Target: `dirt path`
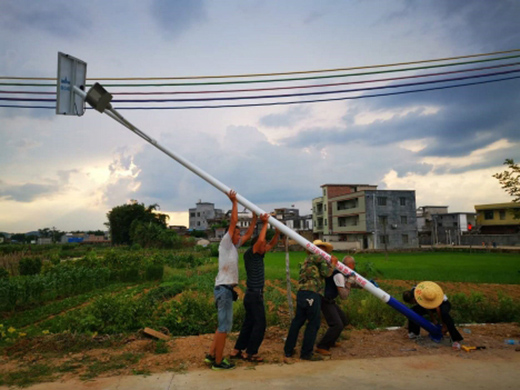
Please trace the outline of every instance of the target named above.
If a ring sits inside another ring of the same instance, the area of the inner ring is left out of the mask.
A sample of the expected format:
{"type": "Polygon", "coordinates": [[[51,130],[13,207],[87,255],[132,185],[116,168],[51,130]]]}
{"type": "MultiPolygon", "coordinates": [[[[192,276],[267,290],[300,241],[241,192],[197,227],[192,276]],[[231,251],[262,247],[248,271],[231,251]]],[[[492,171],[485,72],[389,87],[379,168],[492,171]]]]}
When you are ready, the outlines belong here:
{"type": "Polygon", "coordinates": [[[195,390],[209,388],[213,390],[226,390],[245,389],[251,390],[284,389],[313,390],[318,389],[345,389],[368,390],[376,389],[399,390],[408,388],[425,390],[450,389],[464,390],[487,389],[517,389],[520,382],[520,353],[504,349],[500,354],[479,353],[442,355],[422,355],[414,356],[370,359],[338,360],[318,362],[303,362],[291,365],[281,364],[252,367],[244,367],[225,372],[216,372],[209,370],[197,370],[184,373],[163,373],[146,376],[125,376],[104,378],[89,382],[74,380],[58,383],[49,383],[30,386],[29,390],[114,390],[118,389],[147,390],[159,389],[164,390],[195,390]]]}

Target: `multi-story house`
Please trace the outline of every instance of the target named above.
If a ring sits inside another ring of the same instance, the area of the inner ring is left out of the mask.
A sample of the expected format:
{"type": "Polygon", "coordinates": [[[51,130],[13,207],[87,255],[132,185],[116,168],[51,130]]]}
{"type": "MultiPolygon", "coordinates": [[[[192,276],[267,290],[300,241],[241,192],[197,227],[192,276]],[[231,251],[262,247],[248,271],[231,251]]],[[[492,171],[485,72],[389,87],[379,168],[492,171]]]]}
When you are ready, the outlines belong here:
{"type": "Polygon", "coordinates": [[[461,245],[462,243],[462,236],[471,232],[475,225],[476,217],[476,213],[448,213],[444,214],[433,214],[432,235],[432,244],[461,245]]]}
{"type": "MultiPolygon", "coordinates": [[[[248,211],[245,209],[242,211],[238,211],[238,219],[236,227],[240,229],[242,235],[249,229],[252,221],[252,212],[248,211]]],[[[215,239],[220,240],[224,236],[228,229],[227,227],[220,227],[215,229],[215,239]]],[[[224,219],[230,222],[231,214],[231,210],[228,210],[221,220],[224,219]]],[[[258,233],[258,224],[254,233],[258,233]]]]}
{"type": "Polygon", "coordinates": [[[312,240],[313,219],[312,214],[306,215],[300,215],[298,209],[292,208],[276,208],[272,216],[282,222],[288,227],[296,232],[308,240],[312,240]]]}
{"type": "Polygon", "coordinates": [[[514,234],[520,232],[520,218],[515,218],[520,212],[520,203],[516,202],[510,202],[507,203],[475,205],[476,215],[476,223],[480,233],[483,234],[514,234]]]}
{"type": "Polygon", "coordinates": [[[206,230],[211,227],[208,222],[208,220],[217,220],[223,217],[223,213],[221,209],[215,209],[214,203],[207,202],[203,202],[200,200],[196,204],[196,208],[189,208],[189,229],[196,230],[206,230]]]}
{"type": "Polygon", "coordinates": [[[314,238],[319,238],[325,241],[332,242],[336,249],[381,249],[414,248],[418,247],[418,238],[416,216],[415,191],[405,190],[378,190],[376,185],[358,184],[325,184],[321,187],[323,196],[313,199],[314,238]]]}

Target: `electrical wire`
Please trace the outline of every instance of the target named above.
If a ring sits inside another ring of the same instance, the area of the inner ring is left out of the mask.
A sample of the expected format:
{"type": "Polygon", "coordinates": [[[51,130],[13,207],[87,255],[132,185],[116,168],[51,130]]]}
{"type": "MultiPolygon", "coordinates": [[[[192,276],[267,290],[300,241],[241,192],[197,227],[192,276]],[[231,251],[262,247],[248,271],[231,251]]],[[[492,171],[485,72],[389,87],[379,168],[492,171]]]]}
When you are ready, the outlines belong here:
{"type": "MultiPolygon", "coordinates": [[[[104,81],[113,80],[171,80],[194,79],[232,78],[240,78],[261,77],[278,76],[298,74],[303,74],[324,73],[355,70],[377,68],[399,66],[435,62],[448,61],[469,58],[475,58],[494,55],[520,52],[520,49],[512,49],[512,50],[475,54],[461,56],[457,56],[426,60],[422,60],[406,62],[352,67],[314,70],[267,73],[240,74],[230,75],[218,75],[196,76],[172,77],[143,77],[121,78],[98,78],[94,80],[104,81]]],[[[20,77],[0,76],[0,79],[23,80],[56,80],[56,78],[34,77],[20,77]]]]}
{"type": "MultiPolygon", "coordinates": [[[[470,68],[470,69],[441,72],[407,76],[366,80],[335,83],[302,85],[264,88],[240,89],[211,90],[185,91],[163,91],[141,92],[134,91],[128,92],[111,92],[112,95],[140,95],[144,96],[155,95],[170,95],[193,94],[212,94],[227,93],[250,92],[257,92],[279,90],[306,89],[307,88],[321,88],[346,85],[375,83],[411,79],[428,77],[441,76],[445,75],[495,69],[513,66],[520,65],[520,62],[511,63],[484,67],[470,68]]],[[[19,91],[13,90],[0,90],[0,94],[27,94],[50,95],[56,95],[56,92],[19,91]]]]}
{"type": "MultiPolygon", "coordinates": [[[[192,102],[219,101],[244,100],[261,99],[269,99],[290,98],[308,96],[335,94],[372,91],[386,89],[409,87],[432,84],[457,81],[502,75],[520,72],[520,69],[506,71],[467,76],[461,77],[449,78],[412,83],[397,84],[374,87],[339,90],[332,90],[312,92],[287,94],[267,95],[243,96],[224,97],[202,98],[166,99],[114,99],[111,103],[162,103],[173,102],[177,103],[192,102]]],[[[57,99],[19,98],[4,98],[0,97],[0,101],[13,101],[36,102],[53,102],[57,99]]]]}
{"type": "MultiPolygon", "coordinates": [[[[248,84],[261,83],[293,82],[296,81],[317,80],[322,79],[339,78],[359,76],[367,76],[377,74],[382,74],[407,71],[439,68],[444,67],[466,65],[507,59],[520,58],[520,55],[495,58],[444,64],[407,68],[402,68],[386,70],[355,73],[339,74],[318,76],[306,77],[300,77],[276,79],[265,79],[209,82],[183,83],[172,83],[122,84],[114,83],[104,84],[105,87],[157,87],[178,86],[176,87],[189,86],[218,85],[248,84]]],[[[26,86],[49,87],[56,87],[56,84],[47,84],[37,83],[33,84],[27,83],[0,83],[1,86],[26,86]]],[[[93,84],[86,84],[90,87],[93,84]]]]}
{"type": "MultiPolygon", "coordinates": [[[[201,106],[157,106],[145,107],[139,106],[131,107],[118,107],[117,110],[168,110],[191,109],[205,109],[228,108],[254,107],[267,106],[275,106],[299,104],[319,103],[326,102],[363,99],[368,98],[382,97],[406,94],[448,89],[486,84],[496,82],[512,80],[520,78],[520,76],[514,76],[510,77],[490,80],[479,81],[468,83],[412,90],[392,92],[377,94],[331,98],[325,99],[305,100],[282,102],[250,103],[246,104],[229,104],[223,105],[201,106]]],[[[55,109],[55,106],[27,106],[5,105],[0,105],[0,107],[29,108],[55,109]]]]}
{"type": "MultiPolygon", "coordinates": [[[[444,76],[450,74],[468,74],[472,72],[517,66],[520,62],[510,62],[495,65],[461,69],[442,72],[435,72],[402,76],[359,80],[331,83],[321,83],[253,88],[218,89],[212,90],[142,91],[113,92],[113,95],[130,95],[143,96],[147,95],[222,94],[248,93],[246,95],[219,97],[215,96],[196,98],[116,99],[111,102],[118,104],[139,103],[143,104],[158,103],[185,103],[219,101],[296,98],[337,94],[374,92],[378,90],[398,88],[409,88],[440,83],[451,83],[466,80],[499,76],[520,72],[520,68],[505,71],[431,80],[370,87],[332,90],[331,87],[348,85],[378,83],[444,76]],[[250,95],[249,93],[271,91],[306,89],[322,89],[309,92],[250,95]]],[[[334,74],[304,77],[206,82],[135,84],[107,84],[103,86],[120,88],[133,87],[162,87],[167,86],[188,87],[200,85],[210,85],[290,82],[336,78],[366,76],[396,72],[408,72],[436,68],[466,65],[494,61],[508,60],[520,57],[520,53],[507,56],[433,65],[342,74],[334,74]]],[[[430,63],[443,61],[476,58],[492,55],[518,53],[520,49],[498,52],[400,63],[305,71],[214,76],[171,77],[167,78],[102,78],[97,80],[162,80],[235,78],[298,75],[380,68],[386,68],[406,65],[430,63]]],[[[326,99],[302,100],[286,102],[266,102],[250,104],[229,104],[209,106],[190,106],[182,105],[175,107],[154,106],[134,107],[120,107],[120,109],[171,109],[239,107],[307,103],[393,95],[466,86],[516,79],[516,77],[505,78],[431,88],[427,88],[380,94],[369,94],[326,99]]],[[[56,103],[56,91],[12,90],[0,90],[0,101],[35,103],[56,103]],[[7,94],[22,95],[46,95],[50,98],[1,97],[7,94]]],[[[19,87],[56,87],[56,84],[0,83],[0,85],[9,85],[19,87]]],[[[3,104],[0,107],[35,108],[55,108],[48,106],[39,106],[3,104]]],[[[17,80],[56,80],[49,78],[27,78],[2,76],[0,79],[17,80]]]]}

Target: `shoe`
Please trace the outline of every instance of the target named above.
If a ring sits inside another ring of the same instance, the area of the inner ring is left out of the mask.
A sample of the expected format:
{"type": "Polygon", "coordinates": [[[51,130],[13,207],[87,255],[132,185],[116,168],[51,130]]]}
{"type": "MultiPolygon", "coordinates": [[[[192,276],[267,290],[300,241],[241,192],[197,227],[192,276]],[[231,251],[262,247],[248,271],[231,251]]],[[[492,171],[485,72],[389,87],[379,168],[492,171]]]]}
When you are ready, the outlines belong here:
{"type": "Polygon", "coordinates": [[[288,358],[290,358],[294,356],[295,352],[294,348],[290,353],[288,353],[284,352],[284,356],[288,358]]]}
{"type": "Polygon", "coordinates": [[[220,364],[217,364],[215,361],[212,365],[212,370],[226,370],[233,369],[236,367],[234,363],[229,362],[225,359],[223,359],[220,364]]]}
{"type": "Polygon", "coordinates": [[[420,335],[418,334],[412,333],[414,332],[409,332],[408,335],[409,339],[416,339],[420,337],[420,335]]]}
{"type": "Polygon", "coordinates": [[[233,360],[236,359],[242,359],[242,360],[246,359],[246,356],[241,352],[243,351],[239,351],[236,355],[230,355],[229,358],[233,360]]]}
{"type": "Polygon", "coordinates": [[[331,356],[331,352],[325,349],[317,348],[316,347],[315,352],[316,352],[321,355],[326,356],[331,356]]]}
{"type": "Polygon", "coordinates": [[[204,361],[204,362],[208,364],[213,365],[215,361],[215,357],[210,355],[211,354],[206,354],[204,361]]]}
{"type": "Polygon", "coordinates": [[[458,342],[453,342],[452,347],[452,349],[457,351],[461,349],[461,344],[458,342]]]}
{"type": "Polygon", "coordinates": [[[341,343],[337,342],[335,342],[334,345],[331,346],[335,348],[339,348],[341,347],[341,343]]]}
{"type": "Polygon", "coordinates": [[[323,357],[318,355],[316,355],[312,354],[314,355],[301,356],[300,358],[301,360],[316,361],[322,361],[323,359],[323,357]]]}
{"type": "Polygon", "coordinates": [[[264,359],[260,356],[256,354],[254,355],[247,355],[245,358],[245,360],[251,362],[260,363],[264,362],[264,359]]]}

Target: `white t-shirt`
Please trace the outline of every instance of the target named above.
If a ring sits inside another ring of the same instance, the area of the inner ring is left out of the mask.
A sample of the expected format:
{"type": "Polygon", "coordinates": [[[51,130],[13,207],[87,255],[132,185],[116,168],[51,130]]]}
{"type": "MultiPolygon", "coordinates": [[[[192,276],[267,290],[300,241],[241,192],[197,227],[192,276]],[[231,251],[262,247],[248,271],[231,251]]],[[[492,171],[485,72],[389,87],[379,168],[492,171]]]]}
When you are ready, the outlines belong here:
{"type": "Polygon", "coordinates": [[[336,273],[333,278],[334,282],[337,287],[341,287],[344,288],[345,286],[345,278],[343,274],[340,273],[336,273]]]}
{"type": "Polygon", "coordinates": [[[232,241],[231,237],[227,231],[219,245],[219,270],[215,282],[215,286],[220,285],[238,285],[238,257],[239,257],[237,249],[242,245],[242,238],[240,238],[239,243],[235,246],[232,241]]]}

